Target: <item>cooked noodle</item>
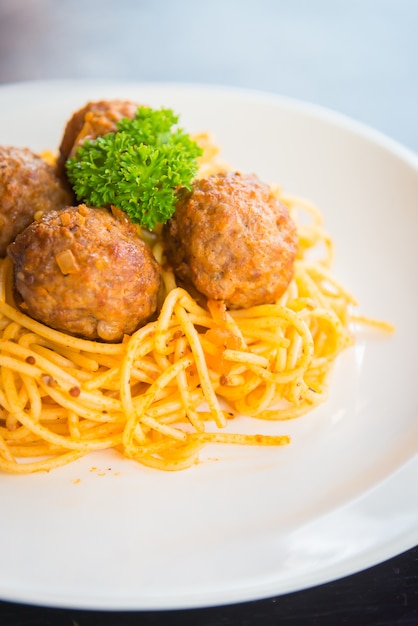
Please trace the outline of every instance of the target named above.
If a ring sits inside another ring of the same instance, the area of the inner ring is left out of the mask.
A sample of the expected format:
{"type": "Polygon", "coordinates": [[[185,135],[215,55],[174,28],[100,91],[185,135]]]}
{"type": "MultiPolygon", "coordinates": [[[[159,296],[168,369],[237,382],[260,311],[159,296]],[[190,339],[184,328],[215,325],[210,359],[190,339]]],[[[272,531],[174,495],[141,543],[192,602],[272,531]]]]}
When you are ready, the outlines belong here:
{"type": "MultiPolygon", "coordinates": [[[[93,451],[113,448],[128,458],[158,469],[175,470],[189,467],[197,461],[201,447],[208,443],[279,446],[290,443],[288,435],[267,436],[229,433],[225,428],[231,418],[240,414],[264,420],[286,420],[303,415],[326,399],[329,373],[338,354],[354,341],[350,328],[351,321],[367,323],[367,319],[353,316],[352,310],[357,302],[331,274],[332,241],[324,230],[320,212],[312,205],[298,198],[283,195],[279,188],[273,187],[274,192],[288,207],[298,224],[299,247],[293,279],[286,292],[275,304],[256,306],[245,310],[229,311],[219,302],[196,299],[176,282],[174,275],[164,264],[163,249],[158,234],[150,237],[156,258],[162,263],[165,297],[158,317],[118,344],[108,344],[76,338],[47,327],[22,313],[14,304],[12,289],[12,266],[7,258],[0,262],[0,441],[0,470],[19,473],[49,470],[68,463],[93,451]],[[300,220],[300,211],[310,219],[300,220]]],[[[198,137],[205,150],[199,175],[208,175],[226,166],[216,160],[216,149],[208,136],[198,137]]],[[[371,320],[373,324],[390,331],[389,325],[371,320]]]]}

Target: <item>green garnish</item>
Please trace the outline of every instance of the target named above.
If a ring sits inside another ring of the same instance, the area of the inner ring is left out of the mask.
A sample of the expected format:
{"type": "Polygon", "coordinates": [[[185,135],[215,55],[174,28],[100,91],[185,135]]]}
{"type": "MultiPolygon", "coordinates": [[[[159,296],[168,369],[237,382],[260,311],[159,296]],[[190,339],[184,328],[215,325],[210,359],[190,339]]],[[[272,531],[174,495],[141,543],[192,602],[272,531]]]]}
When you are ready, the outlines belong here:
{"type": "Polygon", "coordinates": [[[178,123],[178,117],[169,109],[156,110],[141,105],[137,111],[134,119],[124,118],[117,123],[117,132],[109,133],[94,140],[87,140],[66,163],[67,174],[78,200],[97,207],[109,205],[114,205],[128,214],[132,222],[152,230],[157,222],[165,223],[174,213],[176,201],[176,191],[180,188],[190,188],[197,171],[197,157],[202,154],[201,148],[180,128],[172,128],[178,123]]]}

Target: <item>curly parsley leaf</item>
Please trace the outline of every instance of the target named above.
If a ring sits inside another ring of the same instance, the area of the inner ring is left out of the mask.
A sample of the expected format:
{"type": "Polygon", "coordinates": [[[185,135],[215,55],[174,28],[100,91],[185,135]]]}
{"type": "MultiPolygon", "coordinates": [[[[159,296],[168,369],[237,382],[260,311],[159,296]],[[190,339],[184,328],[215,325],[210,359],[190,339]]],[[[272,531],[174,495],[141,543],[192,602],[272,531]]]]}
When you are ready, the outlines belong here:
{"type": "Polygon", "coordinates": [[[78,200],[94,206],[114,205],[128,214],[131,221],[151,230],[157,222],[165,223],[174,213],[176,201],[176,191],[180,188],[191,188],[192,181],[197,172],[197,157],[202,154],[202,150],[183,129],[176,127],[179,118],[169,108],[156,110],[141,105],[137,111],[134,119],[124,118],[117,123],[117,132],[107,134],[91,141],[86,141],[66,163],[67,175],[78,200]]]}

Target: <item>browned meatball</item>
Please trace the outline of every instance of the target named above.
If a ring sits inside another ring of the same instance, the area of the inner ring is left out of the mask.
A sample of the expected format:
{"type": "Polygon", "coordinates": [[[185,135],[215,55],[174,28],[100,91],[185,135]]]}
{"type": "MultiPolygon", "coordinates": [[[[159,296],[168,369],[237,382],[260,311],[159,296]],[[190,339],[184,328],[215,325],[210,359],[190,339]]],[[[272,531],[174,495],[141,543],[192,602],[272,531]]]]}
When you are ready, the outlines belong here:
{"type": "Polygon", "coordinates": [[[58,169],[60,175],[65,175],[65,163],[68,158],[74,155],[77,149],[87,140],[93,140],[110,132],[116,132],[117,129],[116,124],[121,118],[134,118],[137,109],[139,105],[130,101],[120,100],[104,100],[95,102],[89,102],[85,106],[74,113],[67,123],[61,142],[59,150],[58,169]]]}
{"type": "Polygon", "coordinates": [[[272,194],[268,185],[262,182],[254,175],[244,175],[232,172],[223,172],[195,182],[191,193],[184,193],[180,198],[174,215],[164,228],[167,257],[178,277],[187,282],[191,282],[198,290],[209,298],[224,301],[229,308],[247,308],[254,305],[274,302],[285,290],[293,276],[293,265],[297,249],[297,238],[296,227],[287,210],[272,194]]]}
{"type": "Polygon", "coordinates": [[[27,148],[0,146],[0,256],[4,258],[8,245],[16,236],[20,232],[33,221],[35,214],[63,207],[71,201],[71,195],[66,191],[52,166],[48,164],[40,157],[27,148]]]}
{"type": "Polygon", "coordinates": [[[81,205],[49,212],[22,232],[8,248],[8,254],[14,264],[14,277],[18,303],[27,314],[53,328],[90,339],[109,341],[120,341],[125,333],[130,334],[143,324],[156,309],[160,278],[160,269],[150,250],[138,236],[129,222],[119,220],[106,210],[81,205]]]}

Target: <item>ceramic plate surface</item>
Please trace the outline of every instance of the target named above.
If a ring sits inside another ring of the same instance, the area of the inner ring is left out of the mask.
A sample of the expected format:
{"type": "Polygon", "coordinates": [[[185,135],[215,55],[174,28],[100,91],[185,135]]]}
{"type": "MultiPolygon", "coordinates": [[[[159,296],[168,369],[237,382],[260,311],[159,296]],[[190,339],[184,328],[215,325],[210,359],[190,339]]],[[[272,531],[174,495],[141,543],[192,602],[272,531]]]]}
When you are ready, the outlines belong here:
{"type": "Polygon", "coordinates": [[[67,118],[89,100],[119,97],[176,110],[182,126],[191,132],[209,130],[222,149],[222,157],[240,171],[257,173],[262,180],[278,182],[285,191],[306,197],[319,205],[336,246],[335,275],[357,296],[362,313],[395,323],[395,335],[361,331],[356,344],[339,358],[333,371],[329,401],[306,416],[287,423],[258,423],[242,417],[239,422],[241,431],[292,435],[292,445],[277,449],[207,447],[198,466],[180,473],[162,473],[139,466],[106,451],[52,472],[26,476],[0,475],[2,549],[0,563],[0,598],[59,607],[103,609],[160,609],[210,606],[269,597],[327,582],[370,566],[418,544],[418,507],[416,495],[418,480],[418,399],[416,388],[418,369],[418,295],[416,273],[418,266],[418,157],[379,133],[325,109],[266,94],[207,86],[69,81],[19,84],[0,87],[0,145],[28,146],[34,150],[57,149],[67,118]]]}

